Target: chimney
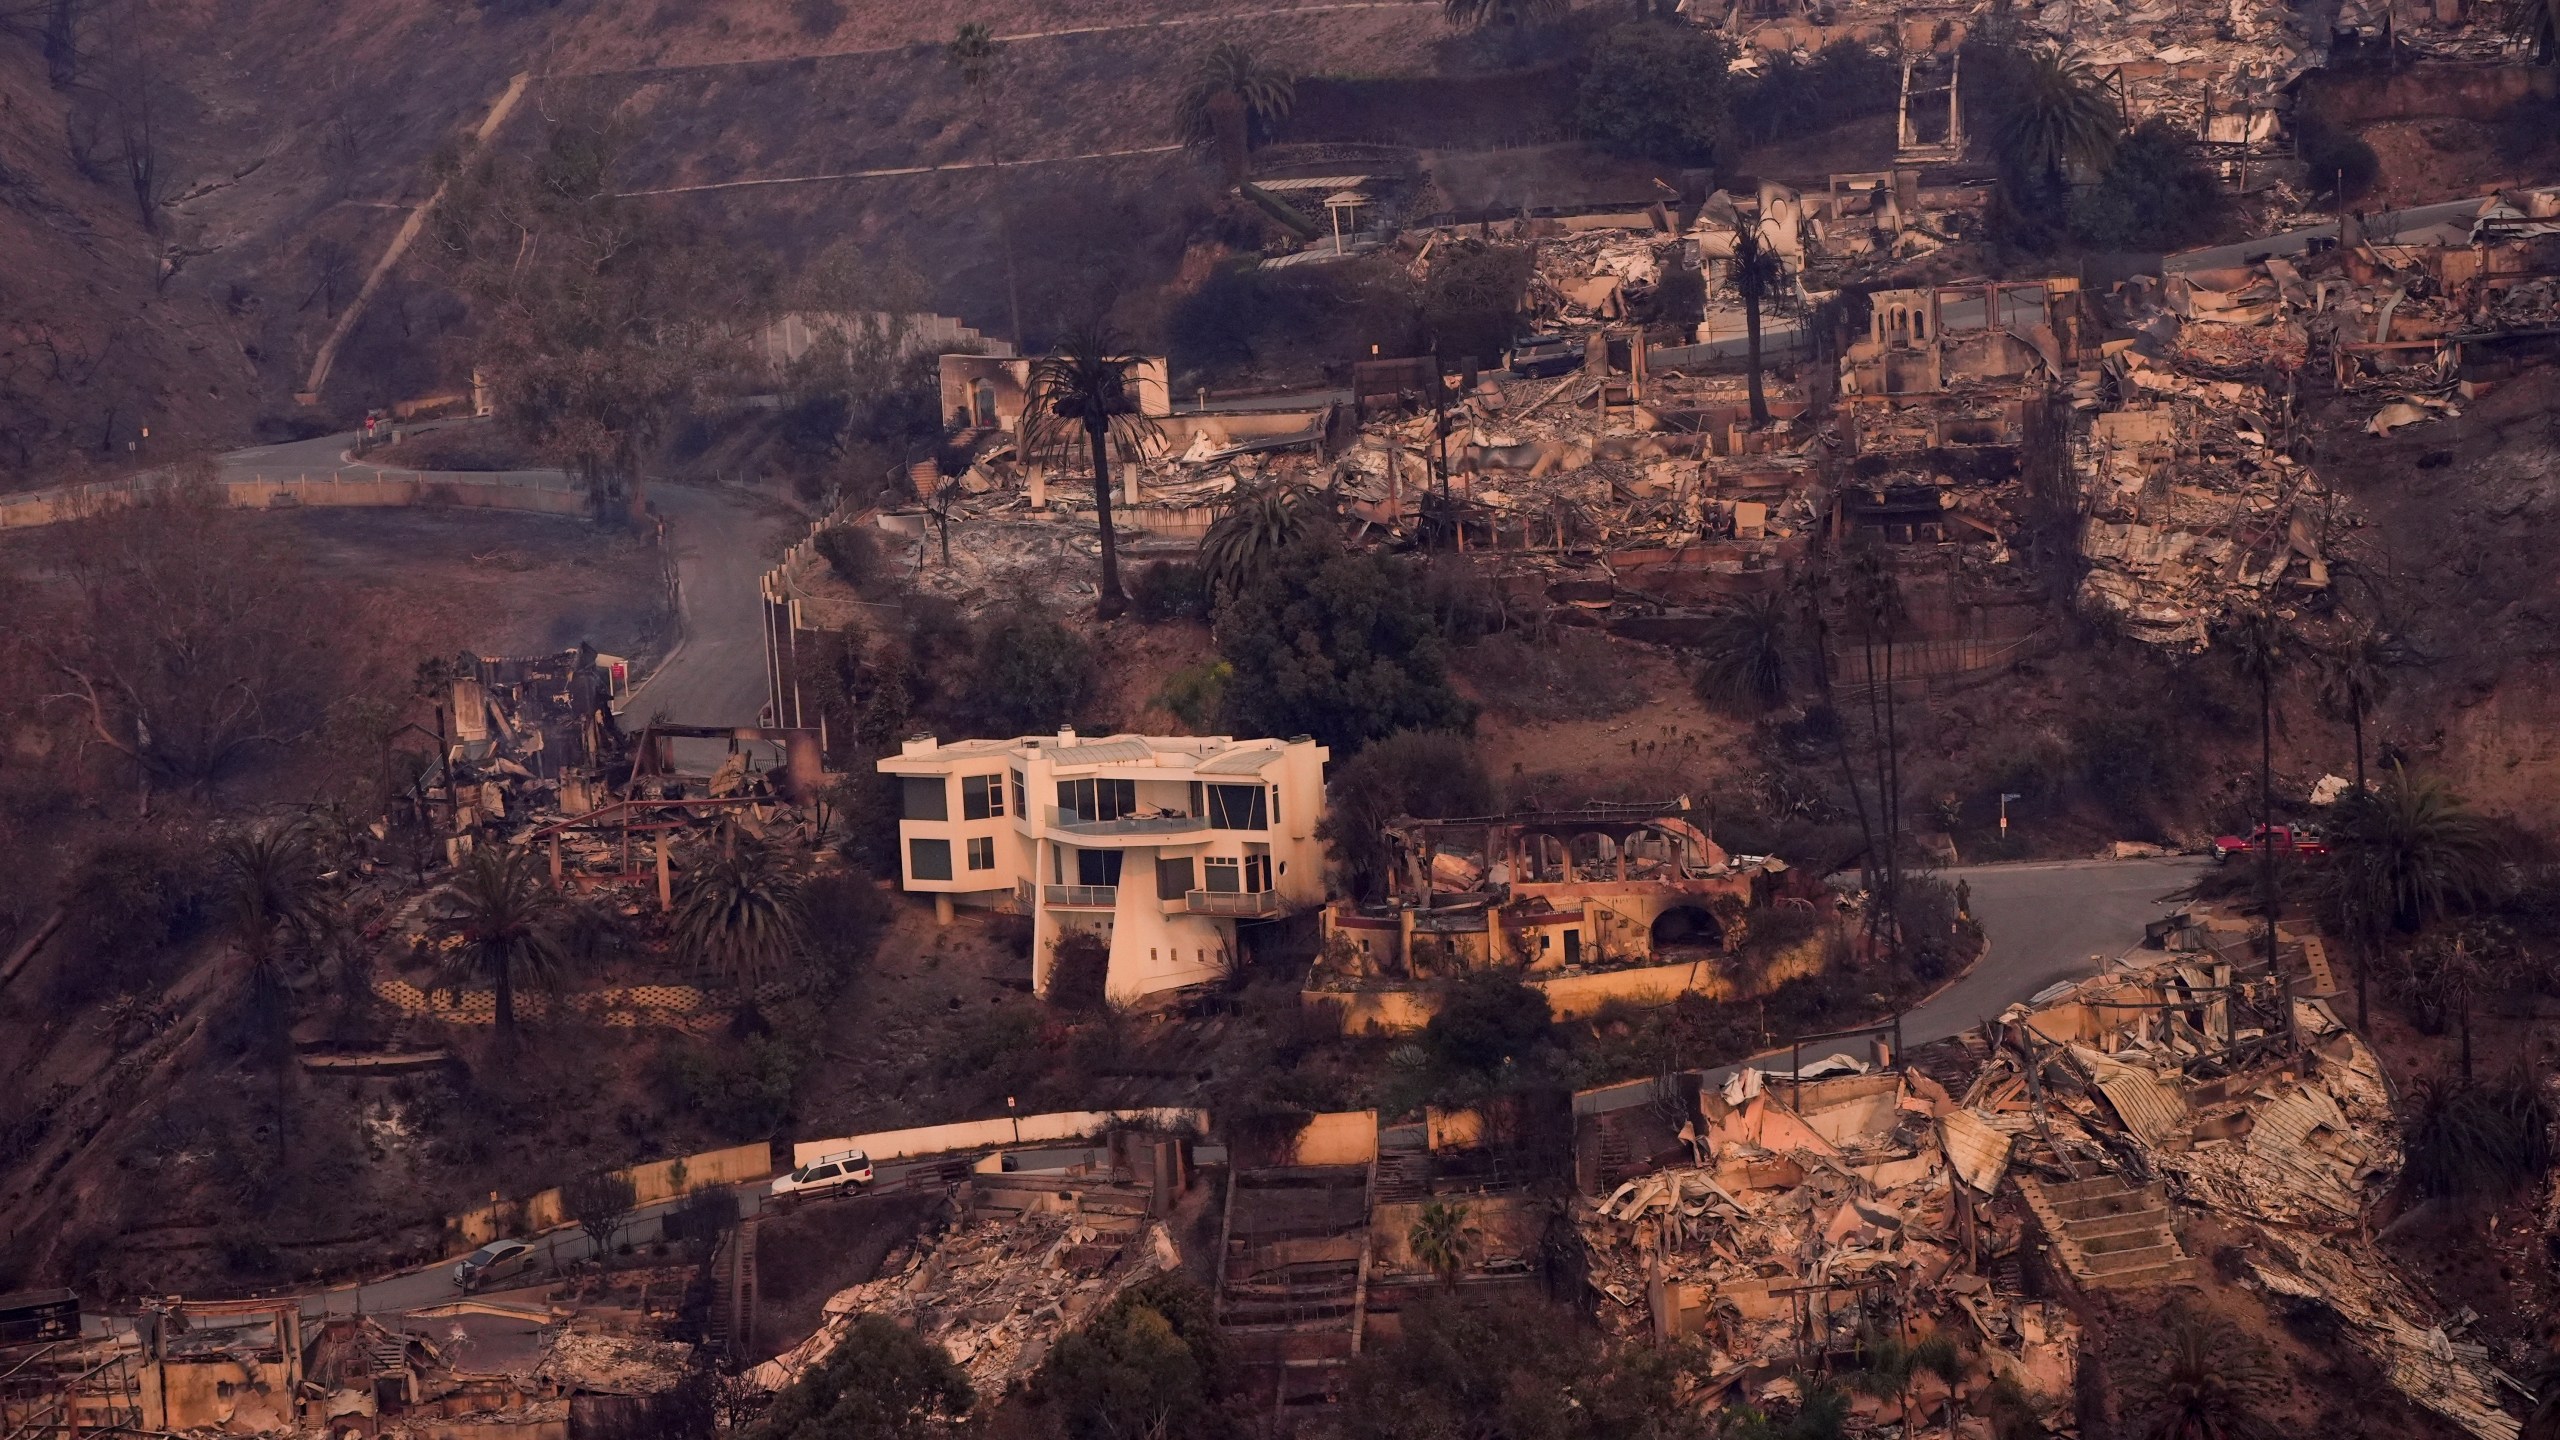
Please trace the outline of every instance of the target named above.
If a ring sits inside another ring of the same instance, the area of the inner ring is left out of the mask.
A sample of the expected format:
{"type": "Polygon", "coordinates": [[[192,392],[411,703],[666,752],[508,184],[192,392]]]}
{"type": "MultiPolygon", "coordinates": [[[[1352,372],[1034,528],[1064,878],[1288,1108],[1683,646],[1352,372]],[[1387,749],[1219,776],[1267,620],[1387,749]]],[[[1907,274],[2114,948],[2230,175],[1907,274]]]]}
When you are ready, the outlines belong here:
{"type": "Polygon", "coordinates": [[[934,735],[927,732],[906,738],[902,743],[901,756],[933,755],[938,749],[938,738],[934,735]]]}
{"type": "Polygon", "coordinates": [[[1076,737],[1074,729],[1070,726],[1061,725],[1057,733],[1057,739],[1061,746],[1071,746],[1075,743],[1076,737]]]}

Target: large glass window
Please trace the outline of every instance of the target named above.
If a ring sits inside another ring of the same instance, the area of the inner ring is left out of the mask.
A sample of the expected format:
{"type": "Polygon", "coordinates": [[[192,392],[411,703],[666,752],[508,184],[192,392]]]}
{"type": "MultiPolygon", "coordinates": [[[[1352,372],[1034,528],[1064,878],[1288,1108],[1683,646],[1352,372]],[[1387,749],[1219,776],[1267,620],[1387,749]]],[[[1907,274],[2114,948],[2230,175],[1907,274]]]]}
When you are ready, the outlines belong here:
{"type": "Polygon", "coordinates": [[[967,868],[972,871],[992,870],[995,865],[994,847],[995,843],[992,837],[969,838],[966,843],[967,868]]]}
{"type": "Polygon", "coordinates": [[[1011,787],[1014,809],[1017,815],[1028,816],[1025,778],[1022,771],[1015,770],[1011,773],[1011,787]]]}
{"type": "Polygon", "coordinates": [[[964,820],[981,820],[1003,816],[1005,811],[1004,778],[999,774],[964,776],[961,781],[964,820]]]}
{"type": "Polygon", "coordinates": [[[947,786],[943,777],[904,777],[902,787],[902,816],[909,820],[942,821],[948,819],[947,786]]]}
{"type": "Polygon", "coordinates": [[[1192,856],[1174,858],[1160,858],[1157,863],[1158,895],[1165,898],[1179,897],[1194,889],[1195,865],[1192,856]]]}
{"type": "Polygon", "coordinates": [[[1089,886],[1115,886],[1119,883],[1124,854],[1121,850],[1077,850],[1077,884],[1089,886]]]}
{"type": "Polygon", "coordinates": [[[1261,893],[1270,891],[1273,887],[1272,862],[1268,852],[1249,852],[1244,857],[1243,873],[1244,889],[1250,893],[1261,893]]]}
{"type": "Polygon", "coordinates": [[[947,840],[917,838],[910,840],[909,875],[912,880],[948,881],[953,878],[951,846],[947,840]]]}
{"type": "Polygon", "coordinates": [[[1204,890],[1214,893],[1237,893],[1242,889],[1240,861],[1234,857],[1209,856],[1203,859],[1204,890]]]}
{"type": "Polygon", "coordinates": [[[1133,814],[1137,808],[1134,779],[1088,779],[1058,781],[1058,806],[1066,823],[1115,821],[1133,814]]]}
{"type": "Polygon", "coordinates": [[[1208,786],[1208,815],[1213,828],[1239,830],[1263,830],[1268,828],[1264,788],[1259,785],[1234,785],[1214,784],[1208,786]]]}

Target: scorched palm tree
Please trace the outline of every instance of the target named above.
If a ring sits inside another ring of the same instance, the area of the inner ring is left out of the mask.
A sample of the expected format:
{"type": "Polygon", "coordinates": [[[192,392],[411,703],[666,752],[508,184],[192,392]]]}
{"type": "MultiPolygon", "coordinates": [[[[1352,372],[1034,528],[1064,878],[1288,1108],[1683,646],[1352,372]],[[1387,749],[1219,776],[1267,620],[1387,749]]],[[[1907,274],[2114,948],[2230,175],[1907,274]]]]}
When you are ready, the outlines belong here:
{"type": "Polygon", "coordinates": [[[1108,621],[1124,613],[1129,603],[1120,579],[1112,512],[1111,465],[1114,454],[1133,462],[1144,447],[1160,437],[1156,426],[1143,413],[1136,371],[1146,362],[1107,328],[1091,327],[1072,334],[1057,350],[1032,362],[1029,380],[1029,400],[1023,422],[1024,447],[1037,464],[1067,463],[1081,450],[1089,454],[1101,547],[1097,616],[1108,621]]]}

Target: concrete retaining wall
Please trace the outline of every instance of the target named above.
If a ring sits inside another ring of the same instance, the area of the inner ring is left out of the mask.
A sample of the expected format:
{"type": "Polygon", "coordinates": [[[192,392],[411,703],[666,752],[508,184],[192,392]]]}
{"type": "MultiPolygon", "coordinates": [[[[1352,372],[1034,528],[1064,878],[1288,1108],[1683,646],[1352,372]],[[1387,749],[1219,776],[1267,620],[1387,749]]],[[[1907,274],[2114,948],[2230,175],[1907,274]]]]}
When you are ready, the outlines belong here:
{"type": "Polygon", "coordinates": [[[1117,1124],[1208,1132],[1208,1112],[1193,1107],[1148,1110],[1061,1112],[955,1123],[800,1142],[793,1147],[793,1166],[806,1166],[828,1155],[857,1150],[878,1161],[1025,1144],[1090,1138],[1117,1124]]]}
{"type": "MultiPolygon", "coordinates": [[[[634,1167],[618,1172],[632,1180],[637,1207],[655,1204],[701,1189],[758,1179],[770,1173],[770,1146],[759,1142],[634,1167]]],[[[474,1248],[506,1235],[533,1235],[571,1223],[561,1189],[551,1188],[515,1202],[501,1202],[454,1215],[448,1222],[464,1248],[474,1248]]]]}
{"type": "MultiPolygon", "coordinates": [[[[248,509],[433,506],[501,509],[581,517],[591,514],[586,493],[578,483],[555,472],[398,472],[358,469],[310,473],[231,475],[210,483],[229,507],[248,509]]],[[[144,476],[0,496],[0,530],[30,528],[79,519],[173,489],[179,482],[167,475],[144,476]]]]}

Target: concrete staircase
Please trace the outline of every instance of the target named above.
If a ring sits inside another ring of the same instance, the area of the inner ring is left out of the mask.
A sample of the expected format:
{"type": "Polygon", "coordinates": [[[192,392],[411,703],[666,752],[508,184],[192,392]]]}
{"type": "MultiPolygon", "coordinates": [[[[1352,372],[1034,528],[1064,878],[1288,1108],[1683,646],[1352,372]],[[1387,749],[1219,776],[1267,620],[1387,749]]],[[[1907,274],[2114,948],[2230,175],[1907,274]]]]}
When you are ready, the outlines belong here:
{"type": "Polygon", "coordinates": [[[2018,1183],[2032,1215],[2052,1246],[2055,1260],[2083,1290],[2131,1289],[2192,1282],[2200,1278],[2197,1260],[2184,1253],[2171,1226],[2168,1198],[2159,1184],[2137,1185],[2117,1175],[2056,1184],[2021,1175],[2018,1183]]]}

